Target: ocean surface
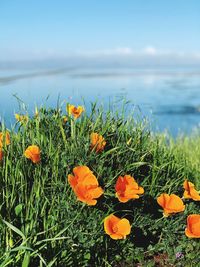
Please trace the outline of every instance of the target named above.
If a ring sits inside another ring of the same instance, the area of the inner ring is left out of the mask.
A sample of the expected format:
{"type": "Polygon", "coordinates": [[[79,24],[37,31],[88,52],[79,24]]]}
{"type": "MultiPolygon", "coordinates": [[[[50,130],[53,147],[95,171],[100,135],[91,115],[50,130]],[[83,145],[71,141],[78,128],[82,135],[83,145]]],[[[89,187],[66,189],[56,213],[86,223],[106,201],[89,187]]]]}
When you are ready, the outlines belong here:
{"type": "Polygon", "coordinates": [[[200,69],[196,68],[168,69],[145,69],[93,68],[85,68],[39,69],[19,69],[0,69],[0,116],[9,128],[15,122],[14,113],[19,111],[19,102],[17,98],[21,99],[25,104],[30,114],[34,112],[34,105],[40,106],[44,105],[47,107],[56,107],[58,100],[65,106],[65,101],[77,105],[82,105],[84,100],[84,104],[89,110],[90,102],[95,101],[104,105],[106,109],[110,103],[115,103],[115,108],[122,99],[130,101],[128,114],[133,111],[142,118],[146,117],[154,131],[168,131],[171,135],[176,136],[179,134],[190,134],[193,129],[200,127],[200,69]]]}

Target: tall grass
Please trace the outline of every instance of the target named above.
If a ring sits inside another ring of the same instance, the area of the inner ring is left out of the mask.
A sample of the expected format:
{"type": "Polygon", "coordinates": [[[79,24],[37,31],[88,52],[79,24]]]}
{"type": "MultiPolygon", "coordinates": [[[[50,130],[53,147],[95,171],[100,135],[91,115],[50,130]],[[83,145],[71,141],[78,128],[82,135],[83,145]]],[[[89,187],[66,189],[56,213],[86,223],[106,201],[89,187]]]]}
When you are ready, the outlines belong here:
{"type": "Polygon", "coordinates": [[[27,123],[17,124],[10,130],[11,144],[5,148],[3,161],[0,167],[0,266],[95,266],[134,266],[138,263],[153,267],[155,263],[155,255],[167,255],[166,261],[169,265],[177,263],[176,252],[182,251],[185,257],[180,261],[186,264],[198,262],[199,242],[189,239],[184,235],[187,214],[200,212],[198,203],[190,202],[184,214],[178,215],[168,218],[162,218],[162,213],[156,201],[156,197],[163,192],[183,195],[183,182],[186,177],[200,189],[199,176],[200,172],[199,137],[189,137],[175,141],[163,135],[153,135],[148,129],[147,125],[142,122],[136,122],[130,115],[127,119],[122,113],[104,112],[93,103],[90,115],[85,114],[79,119],[68,118],[67,122],[63,122],[63,115],[59,108],[54,110],[41,108],[37,117],[32,117],[27,123]],[[100,184],[105,190],[104,196],[99,199],[97,205],[93,207],[78,202],[67,181],[67,176],[77,165],[87,165],[94,172],[100,184]],[[115,197],[114,185],[118,176],[125,174],[133,175],[140,185],[144,187],[146,193],[138,200],[130,201],[125,204],[119,203],[115,197]],[[129,219],[132,225],[131,235],[124,240],[114,241],[104,234],[103,219],[108,215],[114,212],[120,216],[124,216],[129,219]],[[101,153],[96,153],[90,149],[90,135],[93,131],[103,135],[107,143],[105,150],[101,153]],[[23,156],[25,149],[32,144],[38,145],[41,150],[41,163],[33,164],[23,156]]]}

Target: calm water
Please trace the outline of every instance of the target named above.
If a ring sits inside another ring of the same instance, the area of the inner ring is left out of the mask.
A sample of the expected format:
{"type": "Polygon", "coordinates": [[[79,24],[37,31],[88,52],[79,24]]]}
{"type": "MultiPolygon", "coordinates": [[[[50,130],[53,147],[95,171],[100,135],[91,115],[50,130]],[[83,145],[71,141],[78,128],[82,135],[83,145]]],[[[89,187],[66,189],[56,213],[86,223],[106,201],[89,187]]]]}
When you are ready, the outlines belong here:
{"type": "Polygon", "coordinates": [[[30,112],[33,112],[35,103],[39,106],[45,103],[46,106],[56,107],[59,94],[62,103],[63,100],[76,104],[82,104],[82,96],[84,99],[87,107],[91,101],[96,100],[107,105],[109,101],[116,101],[124,97],[131,102],[130,108],[140,110],[142,116],[146,116],[150,121],[154,130],[159,131],[168,130],[171,134],[175,136],[179,133],[189,134],[193,128],[200,126],[200,69],[167,70],[163,70],[109,69],[64,69],[60,70],[0,70],[0,114],[5,120],[8,126],[14,122],[14,112],[19,111],[17,99],[13,96],[15,94],[26,103],[30,112]]]}

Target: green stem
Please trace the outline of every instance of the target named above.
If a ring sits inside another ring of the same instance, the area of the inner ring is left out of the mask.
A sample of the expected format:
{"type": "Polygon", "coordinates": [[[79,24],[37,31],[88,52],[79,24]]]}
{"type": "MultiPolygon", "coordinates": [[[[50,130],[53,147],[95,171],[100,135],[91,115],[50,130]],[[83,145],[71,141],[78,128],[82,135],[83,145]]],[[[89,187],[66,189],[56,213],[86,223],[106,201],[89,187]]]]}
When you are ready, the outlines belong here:
{"type": "Polygon", "coordinates": [[[75,122],[73,118],[71,120],[71,138],[74,139],[75,139],[75,122]]]}

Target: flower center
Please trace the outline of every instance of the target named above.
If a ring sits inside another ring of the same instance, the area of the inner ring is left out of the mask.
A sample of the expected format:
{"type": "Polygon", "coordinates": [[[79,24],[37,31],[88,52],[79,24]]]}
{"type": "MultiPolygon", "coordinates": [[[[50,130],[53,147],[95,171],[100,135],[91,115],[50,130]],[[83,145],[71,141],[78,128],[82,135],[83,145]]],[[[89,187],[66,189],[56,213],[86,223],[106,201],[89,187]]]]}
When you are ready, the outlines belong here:
{"type": "Polygon", "coordinates": [[[117,225],[114,225],[113,227],[113,231],[115,234],[118,230],[118,229],[117,225]]]}

